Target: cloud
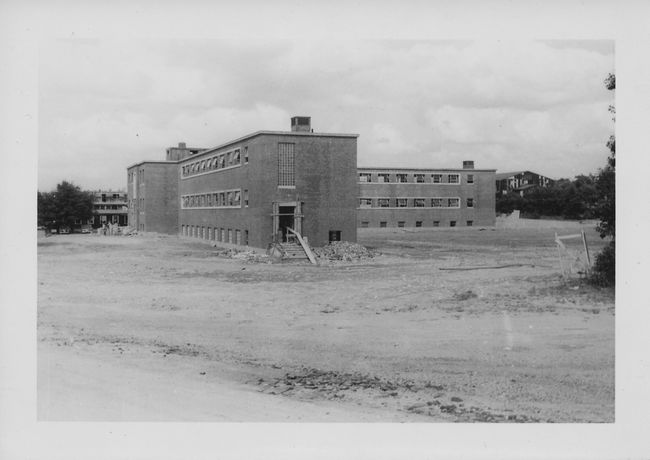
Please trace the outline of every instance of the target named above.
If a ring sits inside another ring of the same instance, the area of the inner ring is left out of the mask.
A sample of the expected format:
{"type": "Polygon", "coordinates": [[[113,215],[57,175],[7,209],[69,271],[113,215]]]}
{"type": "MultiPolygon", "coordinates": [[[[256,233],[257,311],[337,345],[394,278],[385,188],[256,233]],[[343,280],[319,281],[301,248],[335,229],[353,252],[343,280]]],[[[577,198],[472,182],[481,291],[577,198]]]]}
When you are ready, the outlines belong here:
{"type": "Polygon", "coordinates": [[[484,41],[415,41],[401,40],[327,41],[193,40],[93,41],[63,40],[45,45],[41,53],[40,92],[40,161],[50,169],[41,171],[39,186],[51,187],[66,177],[54,178],[52,171],[71,171],[86,181],[123,187],[125,166],[139,160],[163,158],[165,148],[182,140],[197,146],[212,146],[260,129],[287,130],[291,115],[311,115],[315,131],[359,133],[359,164],[382,166],[458,166],[463,159],[473,159],[484,167],[503,169],[545,169],[546,175],[565,176],[595,171],[606,160],[605,142],[613,128],[607,109],[614,94],[605,90],[602,81],[613,68],[612,42],[484,41]],[[107,165],[103,179],[91,173],[98,162],[107,165]],[[563,161],[546,161],[560,153],[571,157],[563,161]]]}

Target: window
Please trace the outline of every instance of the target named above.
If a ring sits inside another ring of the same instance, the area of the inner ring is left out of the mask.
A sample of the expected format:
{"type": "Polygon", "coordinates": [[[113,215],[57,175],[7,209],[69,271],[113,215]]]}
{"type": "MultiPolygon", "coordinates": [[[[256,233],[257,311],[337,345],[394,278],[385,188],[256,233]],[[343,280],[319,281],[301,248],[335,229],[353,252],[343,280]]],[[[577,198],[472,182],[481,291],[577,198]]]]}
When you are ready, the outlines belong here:
{"type": "Polygon", "coordinates": [[[233,154],[233,164],[237,165],[240,164],[241,160],[240,153],[240,149],[236,149],[233,154]]]}
{"type": "Polygon", "coordinates": [[[245,146],[244,149],[244,164],[248,164],[249,160],[248,153],[248,146],[245,146]]]}
{"type": "Polygon", "coordinates": [[[244,206],[247,207],[249,206],[249,196],[248,191],[246,188],[244,191],[244,206]]]}
{"type": "Polygon", "coordinates": [[[341,241],[341,231],[339,230],[330,230],[329,233],[329,242],[332,242],[341,241]]]}
{"type": "Polygon", "coordinates": [[[416,221],[415,226],[416,227],[422,227],[422,221],[416,221]]]}
{"type": "Polygon", "coordinates": [[[459,174],[449,174],[448,177],[448,183],[453,184],[458,184],[459,182],[459,174]]]}
{"type": "Polygon", "coordinates": [[[360,207],[363,208],[370,208],[372,205],[372,199],[368,198],[360,198],[360,207]]]}
{"type": "Polygon", "coordinates": [[[398,225],[397,226],[401,228],[405,227],[405,221],[398,221],[398,225]]]}
{"type": "Polygon", "coordinates": [[[407,207],[408,201],[406,198],[398,198],[397,201],[397,207],[407,207]]]}
{"type": "Polygon", "coordinates": [[[459,208],[460,206],[460,199],[458,198],[449,198],[448,201],[448,207],[451,208],[459,208]]]}
{"type": "Polygon", "coordinates": [[[387,222],[385,221],[380,221],[379,226],[381,228],[386,228],[387,226],[387,222]]]}
{"type": "Polygon", "coordinates": [[[238,228],[235,232],[235,242],[237,245],[241,245],[242,244],[241,237],[241,232],[238,228]]]}
{"type": "Polygon", "coordinates": [[[295,161],[294,144],[290,143],[279,143],[278,164],[278,186],[283,187],[295,187],[295,161]]]}
{"type": "Polygon", "coordinates": [[[474,182],[474,175],[472,174],[468,174],[467,177],[467,184],[473,184],[474,182]]]}
{"type": "Polygon", "coordinates": [[[441,198],[432,198],[432,202],[431,206],[435,208],[439,208],[443,207],[443,199],[441,198]]]}
{"type": "Polygon", "coordinates": [[[372,182],[372,177],[370,173],[360,173],[359,176],[359,182],[368,183],[372,182]]]}
{"type": "Polygon", "coordinates": [[[472,198],[467,198],[466,201],[467,208],[473,208],[474,203],[474,199],[472,198]]]}
{"type": "Polygon", "coordinates": [[[228,229],[228,243],[233,243],[233,234],[232,229],[228,229]]]}
{"type": "Polygon", "coordinates": [[[233,206],[234,199],[232,190],[231,192],[226,192],[226,206],[233,206]]]}
{"type": "Polygon", "coordinates": [[[433,221],[433,227],[439,227],[440,225],[440,221],[433,221]]]}
{"type": "Polygon", "coordinates": [[[442,174],[432,174],[432,179],[433,183],[441,183],[442,181],[442,174]]]}
{"type": "Polygon", "coordinates": [[[452,220],[451,222],[450,220],[450,227],[455,227],[456,225],[456,221],[452,220]]]}
{"type": "Polygon", "coordinates": [[[399,183],[406,183],[407,181],[407,174],[396,174],[396,181],[399,183]]]}
{"type": "Polygon", "coordinates": [[[390,181],[390,175],[385,173],[381,173],[383,174],[378,174],[378,182],[383,183],[389,183],[390,181]]]}
{"type": "Polygon", "coordinates": [[[425,199],[423,198],[418,198],[414,199],[414,207],[425,207],[425,199]]]}
{"type": "Polygon", "coordinates": [[[378,201],[378,207],[389,207],[389,199],[387,198],[379,198],[378,201]]]}
{"type": "Polygon", "coordinates": [[[416,183],[424,183],[425,181],[425,175],[423,174],[415,174],[414,177],[416,183]]]}
{"type": "Polygon", "coordinates": [[[369,221],[362,221],[361,224],[361,228],[368,228],[369,226],[369,221]]]}
{"type": "Polygon", "coordinates": [[[472,220],[468,220],[466,223],[467,226],[469,227],[473,226],[473,222],[472,220]]]}
{"type": "Polygon", "coordinates": [[[243,243],[244,245],[248,245],[249,237],[249,232],[248,230],[244,230],[244,238],[243,243]]]}

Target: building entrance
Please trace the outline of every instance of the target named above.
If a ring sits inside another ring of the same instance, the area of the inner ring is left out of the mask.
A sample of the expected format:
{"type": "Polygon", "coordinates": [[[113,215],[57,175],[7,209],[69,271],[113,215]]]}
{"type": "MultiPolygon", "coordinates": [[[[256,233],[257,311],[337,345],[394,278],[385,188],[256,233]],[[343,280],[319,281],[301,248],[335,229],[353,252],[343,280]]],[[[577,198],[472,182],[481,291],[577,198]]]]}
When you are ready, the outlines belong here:
{"type": "Polygon", "coordinates": [[[273,221],[274,235],[274,241],[280,243],[293,241],[296,236],[287,229],[291,229],[298,233],[302,233],[303,216],[301,211],[302,203],[298,202],[284,202],[282,203],[274,203],[273,221]]]}

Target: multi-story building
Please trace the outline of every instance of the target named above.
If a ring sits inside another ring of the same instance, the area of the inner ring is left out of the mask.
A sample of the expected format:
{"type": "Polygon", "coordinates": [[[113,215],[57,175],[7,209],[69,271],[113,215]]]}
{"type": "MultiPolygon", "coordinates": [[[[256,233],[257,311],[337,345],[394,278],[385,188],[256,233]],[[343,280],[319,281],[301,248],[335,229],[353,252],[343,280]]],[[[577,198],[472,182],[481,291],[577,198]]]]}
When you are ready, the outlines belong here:
{"type": "Polygon", "coordinates": [[[183,144],[167,150],[167,161],[147,161],[128,167],[129,223],[138,230],[177,234],[228,243],[265,248],[272,242],[286,241],[294,231],[307,238],[312,245],[320,246],[334,240],[356,241],[356,209],[358,196],[356,176],[357,134],[329,134],[312,132],[310,117],[292,117],[290,132],[259,131],[209,149],[189,149],[183,144]]]}
{"type": "Polygon", "coordinates": [[[511,192],[519,193],[523,197],[526,192],[537,187],[545,187],[553,184],[554,180],[536,173],[529,171],[516,171],[514,172],[499,173],[495,175],[496,185],[496,192],[504,195],[511,192]]]}
{"type": "Polygon", "coordinates": [[[495,169],[474,169],[474,161],[464,161],[463,169],[359,168],[358,173],[359,194],[357,219],[359,228],[491,226],[495,226],[495,169]]]}
{"type": "Polygon", "coordinates": [[[127,195],[124,191],[102,190],[92,191],[94,197],[93,204],[93,216],[89,222],[95,229],[105,224],[116,224],[120,226],[126,226],[128,222],[128,206],[127,195]]]}

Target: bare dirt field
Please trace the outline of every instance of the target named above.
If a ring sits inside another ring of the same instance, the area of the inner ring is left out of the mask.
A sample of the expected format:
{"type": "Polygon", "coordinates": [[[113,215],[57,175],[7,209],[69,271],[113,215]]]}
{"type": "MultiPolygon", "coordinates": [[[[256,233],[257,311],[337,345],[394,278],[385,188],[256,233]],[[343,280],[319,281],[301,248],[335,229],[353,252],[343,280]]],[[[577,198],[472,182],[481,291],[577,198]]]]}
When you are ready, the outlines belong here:
{"type": "Polygon", "coordinates": [[[561,278],[553,232],[568,234],[584,227],[594,254],[603,245],[591,223],[536,223],[532,227],[523,221],[516,225],[501,224],[496,228],[359,230],[359,242],[379,252],[371,259],[326,262],[316,267],[305,261],[274,263],[227,257],[207,242],[151,234],[133,236],[61,235],[38,239],[38,420],[241,421],[520,422],[614,422],[614,293],[561,278]]]}

